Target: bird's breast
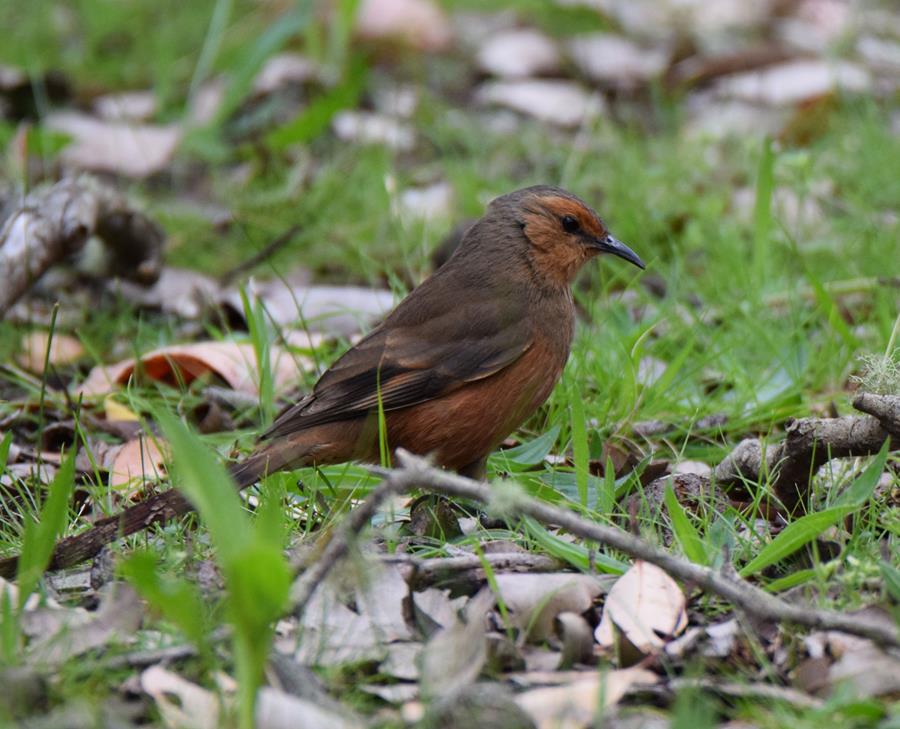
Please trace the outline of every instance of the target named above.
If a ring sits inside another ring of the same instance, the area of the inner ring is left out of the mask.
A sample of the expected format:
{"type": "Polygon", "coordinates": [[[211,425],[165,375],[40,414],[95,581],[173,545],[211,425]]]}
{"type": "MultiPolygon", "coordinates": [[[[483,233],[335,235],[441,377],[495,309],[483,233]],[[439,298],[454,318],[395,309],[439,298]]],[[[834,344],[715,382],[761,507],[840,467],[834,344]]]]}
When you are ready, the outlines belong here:
{"type": "Polygon", "coordinates": [[[416,453],[433,455],[440,466],[459,469],[483,458],[529,417],[547,399],[561,374],[567,358],[571,337],[558,328],[553,339],[537,336],[531,347],[513,363],[489,377],[469,383],[441,397],[386,414],[390,448],[402,447],[416,453]]]}

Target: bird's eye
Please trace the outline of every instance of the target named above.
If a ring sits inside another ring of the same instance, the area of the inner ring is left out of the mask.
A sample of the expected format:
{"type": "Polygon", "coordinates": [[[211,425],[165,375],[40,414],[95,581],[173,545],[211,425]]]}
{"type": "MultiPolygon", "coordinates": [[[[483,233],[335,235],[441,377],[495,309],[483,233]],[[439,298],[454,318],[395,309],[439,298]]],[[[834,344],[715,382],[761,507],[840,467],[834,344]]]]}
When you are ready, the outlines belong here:
{"type": "Polygon", "coordinates": [[[571,215],[564,215],[561,219],[563,229],[568,233],[574,233],[578,232],[580,228],[580,224],[577,218],[571,215]]]}

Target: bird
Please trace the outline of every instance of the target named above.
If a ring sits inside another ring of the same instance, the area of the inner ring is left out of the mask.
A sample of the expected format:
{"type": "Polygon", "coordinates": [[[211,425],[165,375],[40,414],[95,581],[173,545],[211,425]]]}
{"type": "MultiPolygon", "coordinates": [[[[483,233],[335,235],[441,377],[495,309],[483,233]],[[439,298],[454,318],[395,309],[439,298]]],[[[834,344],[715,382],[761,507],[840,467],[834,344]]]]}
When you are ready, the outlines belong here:
{"type": "Polygon", "coordinates": [[[241,488],[275,471],[351,461],[378,462],[384,440],[391,451],[401,448],[431,458],[435,465],[475,478],[483,477],[487,457],[547,399],[562,373],[571,349],[576,320],[572,284],[583,265],[600,254],[612,254],[644,269],[645,264],[633,250],[613,236],[597,213],[578,196],[554,186],[538,184],[494,198],[481,218],[469,227],[452,256],[396,306],[383,322],[336,360],[321,376],[308,395],[284,411],[261,436],[259,446],[245,459],[231,467],[231,475],[241,488]]]}
{"type": "MultiPolygon", "coordinates": [[[[568,359],[575,326],[575,309],[571,285],[583,265],[600,254],[613,254],[643,269],[644,263],[633,250],[613,236],[596,212],[577,196],[555,186],[539,185],[518,190],[493,199],[484,215],[468,228],[450,258],[396,306],[384,321],[337,359],[320,377],[310,393],[277,417],[250,455],[228,467],[239,490],[276,471],[351,461],[380,462],[381,444],[431,458],[434,464],[474,478],[483,478],[487,456],[549,397],[568,359]]],[[[89,531],[63,539],[55,547],[48,569],[69,567],[95,555],[110,542],[190,511],[194,507],[177,488],[156,494],[112,516],[98,520],[89,531]]],[[[16,574],[18,557],[0,559],[0,576],[16,574]]]]}

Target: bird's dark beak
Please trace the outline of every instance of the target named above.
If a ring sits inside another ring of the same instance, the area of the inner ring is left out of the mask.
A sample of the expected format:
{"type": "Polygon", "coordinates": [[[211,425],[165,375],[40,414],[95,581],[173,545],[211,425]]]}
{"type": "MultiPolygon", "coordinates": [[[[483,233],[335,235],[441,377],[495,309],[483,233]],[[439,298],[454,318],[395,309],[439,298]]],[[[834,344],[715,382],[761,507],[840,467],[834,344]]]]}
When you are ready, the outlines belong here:
{"type": "Polygon", "coordinates": [[[594,240],[594,245],[600,252],[612,254],[632,263],[641,269],[645,269],[645,265],[641,258],[629,247],[611,235],[605,236],[594,240]]]}

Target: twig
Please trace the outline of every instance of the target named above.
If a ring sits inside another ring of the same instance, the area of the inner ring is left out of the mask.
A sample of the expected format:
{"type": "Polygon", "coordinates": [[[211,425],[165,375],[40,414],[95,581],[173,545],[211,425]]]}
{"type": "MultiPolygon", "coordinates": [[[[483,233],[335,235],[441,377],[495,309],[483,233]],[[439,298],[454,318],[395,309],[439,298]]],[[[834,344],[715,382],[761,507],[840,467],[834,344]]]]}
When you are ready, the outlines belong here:
{"type": "Polygon", "coordinates": [[[317,588],[340,559],[347,554],[354,539],[370,521],[384,501],[393,494],[412,489],[416,486],[416,474],[410,471],[398,470],[389,473],[381,484],[374,489],[359,506],[352,510],[337,530],[333,532],[321,548],[314,550],[305,561],[308,566],[292,586],[290,599],[296,613],[301,614],[317,588]]]}
{"type": "MultiPolygon", "coordinates": [[[[846,615],[802,605],[791,605],[735,576],[727,576],[709,568],[686,561],[620,529],[591,522],[570,511],[553,506],[518,493],[503,493],[502,502],[507,512],[530,516],[545,524],[555,524],[573,534],[614,548],[634,558],[655,564],[672,576],[721,597],[758,619],[783,622],[821,630],[836,630],[872,639],[880,644],[900,647],[900,638],[896,629],[873,621],[861,615],[846,615]]],[[[399,449],[396,456],[403,469],[399,472],[407,483],[442,494],[471,499],[488,504],[495,503],[496,494],[487,486],[460,476],[432,468],[425,460],[399,449]]],[[[393,484],[389,476],[384,485],[393,484]]]]}
{"type": "Polygon", "coordinates": [[[665,688],[672,692],[676,692],[687,689],[698,689],[708,691],[729,697],[762,699],[780,701],[801,709],[817,709],[822,707],[824,702],[820,699],[808,695],[800,691],[786,687],[768,684],[752,683],[743,684],[734,682],[728,682],[705,678],[676,678],[668,681],[665,688]]]}
{"type": "Polygon", "coordinates": [[[227,271],[219,277],[219,282],[223,287],[231,284],[243,274],[253,269],[291,241],[301,229],[301,225],[294,225],[278,236],[256,253],[227,271]]]}
{"type": "Polygon", "coordinates": [[[92,235],[98,236],[107,246],[111,255],[113,272],[149,284],[158,278],[162,263],[162,250],[165,237],[161,228],[142,213],[138,211],[119,193],[89,177],[80,177],[76,179],[65,179],[50,187],[37,190],[26,197],[21,207],[10,216],[0,228],[0,302],[0,317],[4,316],[9,309],[49,267],[80,250],[92,235]]]}

